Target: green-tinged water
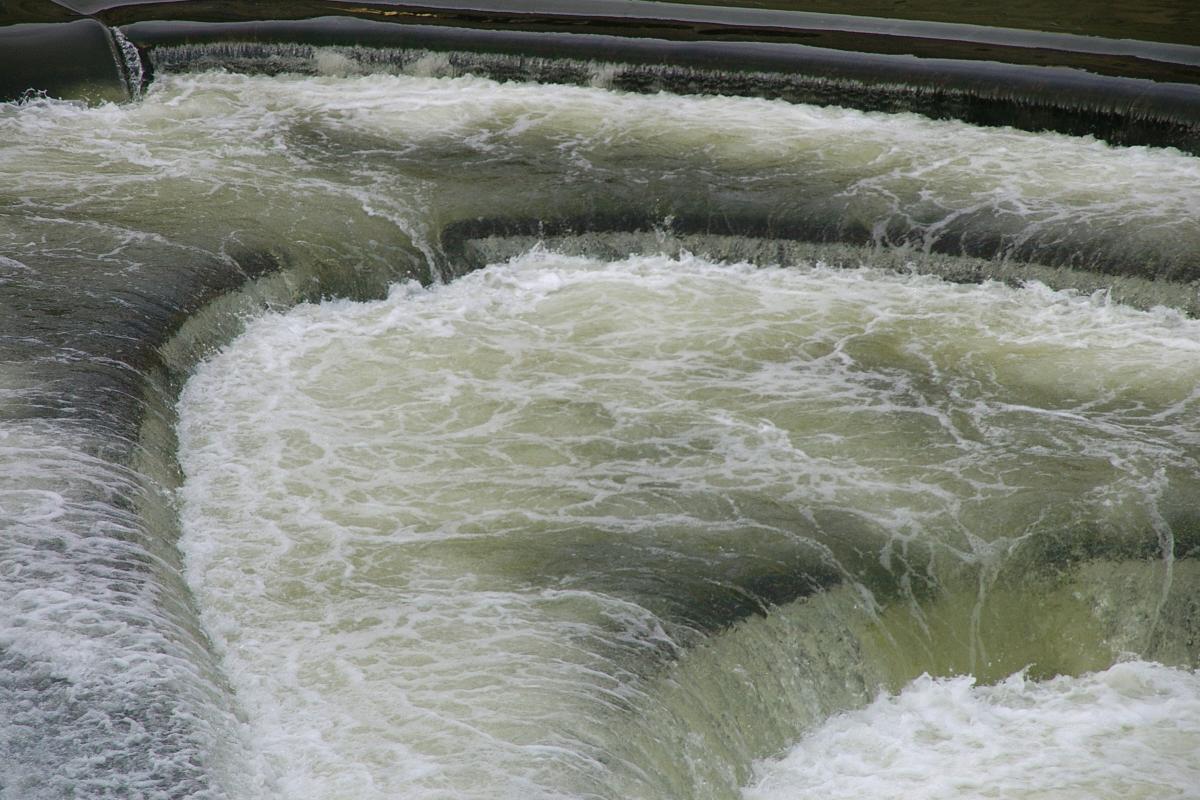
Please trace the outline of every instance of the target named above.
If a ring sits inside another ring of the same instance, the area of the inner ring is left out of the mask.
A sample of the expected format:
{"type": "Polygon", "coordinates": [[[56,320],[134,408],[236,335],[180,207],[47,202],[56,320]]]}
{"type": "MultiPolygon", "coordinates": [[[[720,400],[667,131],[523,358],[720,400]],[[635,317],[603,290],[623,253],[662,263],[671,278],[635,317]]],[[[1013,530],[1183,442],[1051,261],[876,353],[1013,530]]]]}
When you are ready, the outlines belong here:
{"type": "MultiPolygon", "coordinates": [[[[44,100],[0,107],[0,642],[0,725],[0,798],[680,798],[777,796],[845,723],[893,716],[930,695],[951,707],[913,739],[963,743],[953,722],[971,709],[1042,708],[1040,742],[1081,724],[1058,701],[1076,690],[1097,726],[1123,713],[1151,721],[1090,754],[1124,775],[1116,798],[1198,783],[1186,758],[1167,775],[1143,751],[1186,752],[1197,730],[1190,711],[1172,728],[1149,708],[1160,697],[1189,710],[1196,700],[1197,326],[1181,310],[1198,308],[1200,162],[1178,151],[743,98],[614,93],[599,66],[587,88],[456,78],[446,57],[416,58],[405,75],[351,76],[345,57],[322,50],[319,76],[161,75],[137,104],[92,106],[44,100]],[[929,273],[1004,281],[977,286],[941,282],[929,273]]],[[[992,726],[1000,796],[1035,796],[1060,784],[1005,784],[1027,755],[1002,719],[992,726]]],[[[933,782],[956,752],[915,753],[901,736],[895,761],[933,782]]],[[[1055,774],[1050,751],[1031,776],[1055,774]]],[[[1080,797],[1111,789],[1075,782],[1080,797]]]]}
{"type": "MultiPolygon", "coordinates": [[[[995,680],[1024,668],[1031,680],[1104,669],[1126,651],[1191,663],[1172,610],[1196,589],[1192,562],[1172,562],[1193,547],[1200,340],[1194,323],[1170,313],[1146,314],[1038,289],[954,286],[929,278],[805,267],[764,269],[653,257],[606,263],[536,253],[431,290],[399,287],[377,304],[327,303],[260,320],[190,382],[182,400],[185,549],[190,576],[261,746],[262,779],[283,797],[733,797],[748,780],[753,759],[773,755],[823,718],[926,671],[995,680]],[[1098,576],[1111,563],[1128,587],[1119,601],[1098,576]]],[[[1197,737],[1193,720],[1164,736],[1197,737]]],[[[1175,784],[1197,777],[1178,764],[1175,784]]],[[[1040,773],[1030,787],[1060,780],[1040,773]]]]}

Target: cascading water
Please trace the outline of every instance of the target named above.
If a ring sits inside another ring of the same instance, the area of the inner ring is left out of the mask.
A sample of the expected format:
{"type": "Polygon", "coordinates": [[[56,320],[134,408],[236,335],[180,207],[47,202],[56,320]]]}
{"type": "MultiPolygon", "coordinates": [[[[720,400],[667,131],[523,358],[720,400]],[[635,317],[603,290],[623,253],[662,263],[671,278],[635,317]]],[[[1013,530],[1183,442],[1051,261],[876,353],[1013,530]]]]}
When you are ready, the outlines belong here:
{"type": "Polygon", "coordinates": [[[1197,796],[1194,764],[1145,754],[1190,753],[1197,744],[1197,448],[1200,333],[1189,311],[1200,246],[1200,162],[1182,152],[747,98],[657,96],[442,76],[447,58],[415,59],[406,75],[348,76],[343,55],[324,55],[325,76],[160,75],[139,104],[88,108],[47,99],[0,107],[4,355],[3,595],[0,796],[8,797],[839,797],[878,791],[871,775],[905,796],[1197,796]],[[1087,291],[950,284],[921,271],[961,277],[1035,278],[1087,291]],[[175,496],[173,396],[200,361],[180,401],[180,457],[187,479],[175,496]],[[979,772],[957,777],[944,766],[990,747],[979,772]],[[183,563],[169,531],[181,515],[183,563]]]}
{"type": "MultiPolygon", "coordinates": [[[[537,253],[432,290],[397,288],[386,302],[311,306],[261,320],[195,377],[183,395],[184,549],[194,584],[282,797],[736,797],[752,758],[772,754],[829,711],[856,704],[909,669],[1046,677],[1108,667],[1121,648],[1146,650],[1153,633],[1102,619],[1108,596],[1078,597],[1080,577],[1099,562],[1135,559],[1116,573],[1166,589],[1176,569],[1194,590],[1193,567],[1160,555],[1163,514],[1185,514],[1194,495],[1198,327],[1171,314],[1151,315],[1039,290],[948,286],[934,279],[824,269],[731,267],[659,257],[607,263],[537,253]],[[839,620],[775,638],[758,633],[763,613],[839,620]],[[704,637],[730,637],[741,646],[705,647],[704,637]]],[[[1194,786],[1199,775],[1190,763],[1079,784],[1090,768],[1066,762],[1012,788],[1066,785],[1081,796],[1124,798],[1130,786],[1194,786]]],[[[1200,720],[1187,716],[1151,734],[1176,753],[1198,742],[1200,720]]],[[[1130,614],[1163,627],[1162,596],[1152,590],[1130,614]]],[[[1200,703],[1200,682],[1183,670],[1175,678],[1185,709],[1200,703]]],[[[1103,730],[1113,710],[1100,704],[1090,724],[1103,730]]]]}

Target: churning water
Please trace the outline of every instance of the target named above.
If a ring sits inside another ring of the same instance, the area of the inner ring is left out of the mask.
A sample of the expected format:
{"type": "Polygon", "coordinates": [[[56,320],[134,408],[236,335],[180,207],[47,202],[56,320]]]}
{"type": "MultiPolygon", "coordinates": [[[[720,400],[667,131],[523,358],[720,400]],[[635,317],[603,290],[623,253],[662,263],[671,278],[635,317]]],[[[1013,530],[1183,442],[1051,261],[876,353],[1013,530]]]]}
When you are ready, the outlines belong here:
{"type": "Polygon", "coordinates": [[[967,677],[940,680],[922,677],[896,697],[879,697],[868,709],[838,718],[807,738],[779,763],[765,770],[756,786],[745,794],[747,800],[798,798],[942,799],[970,797],[1076,800],[1099,798],[1195,798],[1199,777],[1192,758],[1200,747],[1200,729],[1196,728],[1200,682],[1195,673],[1134,661],[1077,679],[1061,677],[1037,684],[1018,674],[993,687],[976,688],[967,677]]]}
{"type": "MultiPolygon", "coordinates": [[[[734,797],[755,738],[781,747],[820,716],[793,710],[814,689],[797,676],[824,660],[825,704],[856,705],[913,645],[873,641],[830,654],[825,629],[697,657],[698,636],[751,636],[768,601],[792,605],[785,613],[837,614],[850,636],[878,639],[905,627],[926,629],[920,657],[929,667],[996,675],[1027,666],[1040,677],[1106,667],[1118,653],[1084,600],[1055,575],[1080,547],[1103,557],[1152,555],[1171,545],[1162,514],[1195,498],[1200,327],[1171,313],[1146,314],[1034,288],[960,287],[925,278],[818,268],[768,269],[651,257],[608,263],[536,253],[432,289],[399,285],[385,302],[323,304],[261,319],[190,382],[182,400],[186,556],[191,577],[282,797],[734,797]],[[684,726],[677,751],[658,729],[684,726]],[[806,606],[829,586],[820,613],[806,606]]],[[[1029,721],[965,723],[985,704],[962,683],[920,684],[874,706],[833,748],[849,761],[882,760],[844,773],[807,740],[754,796],[856,796],[854,779],[895,784],[887,769],[922,773],[895,797],[944,797],[944,784],[970,787],[941,768],[990,741],[989,758],[966,774],[1008,797],[1060,787],[1080,797],[1129,797],[1128,787],[1198,787],[1200,774],[1190,760],[1143,761],[1155,739],[1177,756],[1200,744],[1200,681],[1183,671],[1122,701],[1086,696],[1093,686],[1120,688],[1120,676],[1032,686],[1011,702],[1029,721]],[[1031,739],[1079,735],[1081,720],[1102,736],[1055,760],[1031,739]],[[928,707],[931,723],[905,717],[896,705],[928,707]],[[1171,690],[1175,717],[1147,715],[1171,690]]]]}
{"type": "MultiPolygon", "coordinates": [[[[428,76],[255,77],[213,73],[159,79],[139,104],[90,108],[49,101],[0,106],[0,275],[4,281],[0,511],[10,527],[0,562],[0,797],[424,798],[1197,797],[1200,496],[1200,325],[1173,310],[1134,310],[1100,294],[992,284],[962,286],[891,265],[946,263],[1020,276],[1020,260],[1189,279],[1200,251],[1200,161],[1175,151],[751,99],[654,95],[428,76]],[[179,400],[181,540],[158,504],[170,488],[174,391],[196,366],[179,400]],[[816,252],[779,244],[786,237],[858,244],[816,252]],[[446,235],[467,222],[483,233],[465,246],[446,235]],[[464,255],[491,266],[440,284],[463,270],[464,255]],[[786,263],[753,267],[729,255],[786,263]]],[[[1045,267],[1029,273],[1070,283],[1081,275],[1045,267]]],[[[1117,281],[1146,306],[1144,287],[1117,281]]]]}

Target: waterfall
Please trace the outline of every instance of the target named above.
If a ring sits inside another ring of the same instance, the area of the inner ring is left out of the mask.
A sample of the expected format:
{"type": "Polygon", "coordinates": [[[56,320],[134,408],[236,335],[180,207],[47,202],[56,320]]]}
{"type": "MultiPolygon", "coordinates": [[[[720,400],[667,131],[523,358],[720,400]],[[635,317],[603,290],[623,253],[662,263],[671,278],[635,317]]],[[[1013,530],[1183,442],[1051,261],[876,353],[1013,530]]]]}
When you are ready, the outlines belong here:
{"type": "MultiPolygon", "coordinates": [[[[79,72],[42,84],[23,44],[0,58],[24,64],[0,118],[0,486],[0,797],[782,797],[807,775],[858,740],[896,749],[929,780],[973,740],[956,727],[964,713],[989,722],[971,735],[996,744],[996,791],[1025,791],[1006,766],[1027,757],[1008,722],[1032,707],[1041,742],[1095,724],[1113,792],[1146,789],[1136,754],[1156,746],[1185,753],[1197,735],[1191,714],[1159,715],[1154,697],[1190,710],[1196,700],[1196,315],[1200,204],[1195,48],[951,25],[804,15],[618,3],[630,21],[531,3],[517,14],[437,2],[403,25],[384,15],[191,21],[161,8],[80,2],[0,29],[0,43],[46,35],[81,54],[79,72]],[[1103,738],[1114,719],[1154,720],[1129,737],[1103,738]],[[912,706],[944,709],[910,729],[894,723],[912,706]],[[900,729],[891,741],[864,739],[871,726],[900,729]]],[[[1165,786],[1194,786],[1192,767],[1144,759],[1165,786]]],[[[1077,751],[1045,747],[1043,770],[1066,769],[1077,751]]]]}

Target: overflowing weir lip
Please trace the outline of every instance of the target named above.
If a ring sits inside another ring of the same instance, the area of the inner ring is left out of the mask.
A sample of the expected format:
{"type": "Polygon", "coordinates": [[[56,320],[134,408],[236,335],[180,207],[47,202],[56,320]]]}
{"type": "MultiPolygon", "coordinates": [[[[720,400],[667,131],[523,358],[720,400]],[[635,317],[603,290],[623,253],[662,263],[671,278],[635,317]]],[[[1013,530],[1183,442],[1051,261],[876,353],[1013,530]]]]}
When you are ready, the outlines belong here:
{"type": "MultiPolygon", "coordinates": [[[[364,70],[401,65],[415,51],[444,53],[464,69],[498,77],[582,83],[595,80],[594,60],[617,63],[605,81],[618,89],[746,94],[891,111],[907,110],[972,122],[1098,135],[1118,144],[1168,145],[1200,154],[1200,49],[953,25],[619,2],[559,2],[293,3],[267,20],[252,6],[240,17],[224,3],[152,3],[61,0],[65,12],[21,17],[0,32],[0,72],[0,91],[10,97],[31,89],[101,101],[127,99],[157,75],[223,65],[253,71],[314,70],[314,47],[333,47],[364,70]],[[7,46],[34,39],[86,55],[72,64],[47,64],[39,49],[7,46]],[[137,52],[122,49],[114,30],[137,52]]],[[[101,522],[64,517],[68,532],[82,540],[112,538],[113,546],[92,556],[80,547],[80,575],[125,581],[131,594],[170,598],[158,647],[196,659],[198,671],[216,670],[178,574],[168,491],[178,479],[171,428],[173,399],[200,351],[235,334],[236,322],[221,318],[220,303],[243,290],[252,295],[275,278],[292,285],[275,297],[281,304],[324,296],[372,297],[397,278],[430,279],[431,268],[452,276],[550,239],[581,252],[623,254],[633,249],[623,237],[658,232],[666,242],[748,260],[781,261],[812,246],[829,260],[855,263],[872,232],[834,222],[781,225],[762,214],[739,214],[715,205],[709,214],[656,216],[650,208],[632,207],[607,218],[472,217],[445,221],[437,236],[433,265],[417,252],[385,274],[338,272],[293,279],[288,256],[271,242],[237,241],[221,254],[191,255],[132,286],[117,272],[14,274],[28,306],[0,300],[0,325],[13,346],[5,357],[20,367],[37,366],[18,400],[1,406],[4,423],[51,423],[82,431],[78,447],[99,473],[107,470],[121,479],[100,490],[101,480],[57,487],[76,508],[100,509],[101,522]],[[209,332],[190,348],[176,336],[190,321],[209,332]]],[[[872,257],[910,263],[957,280],[1037,278],[1090,291],[1112,287],[1115,297],[1144,305],[1170,304],[1197,315],[1200,254],[1149,266],[1097,245],[1094,260],[997,258],[993,242],[943,242],[944,252],[923,252],[902,234],[872,257]]],[[[828,576],[770,576],[713,609],[700,627],[715,629],[835,582],[828,576]]],[[[186,737],[168,708],[140,709],[149,727],[186,737]]],[[[52,681],[26,687],[48,704],[67,691],[52,681]]],[[[1178,541],[1175,557],[1195,557],[1195,542],[1178,541]]],[[[202,786],[204,776],[179,777],[177,785],[202,786]]]]}
{"type": "MultiPolygon", "coordinates": [[[[224,67],[267,72],[301,68],[295,55],[277,48],[327,46],[475,53],[540,59],[614,62],[628,66],[655,65],[655,74],[623,69],[616,88],[746,94],[887,111],[909,110],[935,117],[1101,137],[1118,144],[1169,145],[1200,153],[1200,46],[1136,41],[941,22],[878,19],[837,14],[667,4],[634,0],[593,0],[584,4],[557,0],[350,3],[333,0],[307,0],[269,9],[200,0],[184,2],[108,2],[104,0],[56,0],[59,13],[15,11],[10,22],[24,24],[0,30],[0,97],[15,97],[30,89],[77,97],[111,99],[131,95],[158,70],[224,67]],[[77,53],[73,63],[47,62],[38,54],[59,46],[77,53]],[[108,55],[135,46],[143,65],[108,55]],[[197,44],[217,49],[196,53],[197,44]],[[105,42],[104,25],[113,31],[105,42]]],[[[578,83],[581,70],[563,64],[497,68],[495,76],[578,83]]],[[[472,71],[488,73],[488,66],[477,59],[472,71]]]]}

